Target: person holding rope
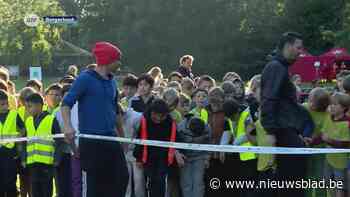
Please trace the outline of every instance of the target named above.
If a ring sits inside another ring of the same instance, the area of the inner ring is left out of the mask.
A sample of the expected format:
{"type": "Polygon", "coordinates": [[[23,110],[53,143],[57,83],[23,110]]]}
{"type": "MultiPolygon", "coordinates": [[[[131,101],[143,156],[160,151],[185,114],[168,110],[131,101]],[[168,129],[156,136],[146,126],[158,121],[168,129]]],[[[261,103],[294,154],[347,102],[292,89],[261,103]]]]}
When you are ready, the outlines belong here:
{"type": "MultiPolygon", "coordinates": [[[[75,103],[79,102],[79,109],[78,116],[80,133],[93,135],[112,136],[123,135],[122,131],[117,132],[117,120],[119,115],[117,111],[117,86],[112,74],[120,67],[121,51],[115,46],[107,42],[97,42],[93,50],[97,65],[97,67],[83,72],[79,75],[66,96],[64,97],[61,110],[64,123],[64,130],[67,142],[72,143],[76,132],[72,126],[70,112],[75,103]]],[[[129,176],[124,153],[122,147],[119,143],[82,138],[79,145],[81,160],[81,166],[86,176],[86,188],[83,192],[88,197],[102,196],[106,197],[125,196],[129,176]]]]}

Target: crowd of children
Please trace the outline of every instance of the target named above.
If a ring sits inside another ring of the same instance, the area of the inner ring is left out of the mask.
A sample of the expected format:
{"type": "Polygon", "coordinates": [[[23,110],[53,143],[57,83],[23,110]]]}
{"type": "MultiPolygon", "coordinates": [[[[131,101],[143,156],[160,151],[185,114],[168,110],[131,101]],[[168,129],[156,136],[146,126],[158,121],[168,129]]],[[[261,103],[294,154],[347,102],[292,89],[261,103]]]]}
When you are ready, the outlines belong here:
{"type": "MultiPolygon", "coordinates": [[[[158,66],[138,77],[132,74],[123,75],[117,109],[120,115],[125,137],[186,143],[246,146],[271,146],[259,118],[260,104],[260,89],[261,75],[254,75],[247,85],[236,72],[227,72],[219,85],[208,75],[192,78],[175,71],[166,78],[158,66]]],[[[53,139],[50,135],[63,132],[64,125],[60,108],[60,104],[64,96],[69,90],[77,75],[77,67],[71,66],[68,73],[56,83],[50,85],[44,90],[42,83],[37,80],[30,80],[23,89],[16,93],[14,85],[10,80],[8,71],[5,67],[0,68],[0,139],[19,137],[44,137],[26,142],[0,144],[0,197],[42,197],[53,197],[53,187],[57,197],[81,197],[83,193],[83,184],[84,174],[80,169],[78,143],[68,144],[61,139],[53,139]]],[[[270,189],[254,190],[256,189],[212,190],[209,186],[210,178],[217,178],[243,180],[273,180],[276,167],[274,155],[269,154],[209,152],[203,151],[181,150],[140,145],[127,144],[123,146],[130,177],[126,197],[160,197],[247,196],[276,196],[276,191],[270,189]]],[[[300,136],[308,147],[346,148],[350,147],[350,74],[345,71],[337,76],[337,87],[331,91],[318,87],[312,90],[301,105],[312,119],[312,123],[305,126],[304,131],[300,136]]],[[[347,154],[323,154],[308,156],[307,178],[316,180],[329,179],[342,180],[344,185],[343,189],[308,189],[308,197],[330,196],[345,197],[349,192],[350,165],[347,154]]],[[[71,117],[73,126],[78,130],[78,103],[72,108],[71,117]]],[[[185,55],[179,63],[193,61],[193,56],[185,55]]],[[[294,80],[300,93],[301,91],[298,75],[294,80]]],[[[94,69],[94,65],[88,65],[85,69],[94,69]]]]}

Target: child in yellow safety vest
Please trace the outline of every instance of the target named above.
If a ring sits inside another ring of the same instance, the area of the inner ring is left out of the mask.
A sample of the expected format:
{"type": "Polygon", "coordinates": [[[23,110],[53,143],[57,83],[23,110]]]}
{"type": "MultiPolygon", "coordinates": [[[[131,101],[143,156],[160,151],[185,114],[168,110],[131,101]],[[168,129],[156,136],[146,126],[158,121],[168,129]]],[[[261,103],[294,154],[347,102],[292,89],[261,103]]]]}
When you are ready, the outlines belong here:
{"type": "MultiPolygon", "coordinates": [[[[267,133],[261,124],[259,117],[260,117],[260,100],[261,80],[259,75],[257,75],[252,78],[250,82],[249,95],[247,99],[249,104],[249,109],[256,108],[252,110],[256,112],[253,114],[251,110],[251,115],[257,119],[254,124],[256,130],[250,130],[246,133],[248,141],[254,145],[271,147],[273,145],[267,137],[267,133]]],[[[271,154],[256,154],[257,158],[257,180],[261,181],[272,180],[276,178],[275,174],[276,164],[275,160],[275,156],[271,154]]],[[[269,188],[261,188],[256,192],[257,196],[262,197],[276,197],[277,195],[276,190],[269,188]]]]}
{"type": "Polygon", "coordinates": [[[55,152],[55,142],[52,137],[53,133],[54,134],[60,133],[60,128],[58,123],[55,117],[51,115],[46,111],[42,111],[44,100],[39,93],[35,93],[28,96],[25,100],[26,108],[28,111],[30,116],[26,120],[25,124],[26,132],[27,137],[31,139],[26,143],[26,164],[29,170],[31,181],[32,197],[52,197],[52,192],[53,171],[55,152]]]}
{"type": "MultiPolygon", "coordinates": [[[[60,84],[54,83],[55,84],[51,84],[45,91],[45,99],[47,106],[47,110],[50,114],[55,115],[57,111],[59,111],[61,100],[62,102],[62,87],[60,84]]],[[[45,112],[45,109],[44,110],[45,112]]]]}
{"type": "MultiPolygon", "coordinates": [[[[327,119],[322,130],[322,141],[327,144],[327,148],[348,148],[350,144],[349,119],[347,113],[350,109],[350,96],[343,93],[334,93],[331,98],[331,103],[329,109],[331,118],[327,119]]],[[[339,153],[335,154],[326,154],[327,168],[326,174],[327,180],[333,178],[337,181],[341,181],[343,184],[343,188],[339,188],[329,189],[327,192],[332,196],[341,197],[345,196],[345,187],[346,185],[345,180],[347,164],[349,155],[346,153],[339,153]]]]}
{"type": "MultiPolygon", "coordinates": [[[[251,116],[250,117],[249,107],[242,111],[241,106],[237,101],[233,100],[227,100],[224,104],[225,115],[231,123],[232,127],[229,134],[226,130],[223,136],[227,135],[230,136],[228,143],[237,146],[253,146],[248,140],[247,133],[251,130],[255,129],[254,123],[251,116]]],[[[247,180],[256,180],[257,176],[256,164],[257,166],[256,154],[247,152],[245,153],[234,154],[234,159],[231,165],[236,166],[236,169],[241,169],[235,175],[238,179],[247,180]]],[[[246,189],[240,191],[247,194],[251,194],[255,191],[249,190],[244,190],[246,189]]]]}
{"type": "Polygon", "coordinates": [[[190,105],[191,101],[190,97],[189,97],[185,94],[184,93],[180,93],[179,97],[179,101],[178,105],[176,109],[181,115],[183,117],[187,114],[189,113],[190,109],[190,105]]]}
{"type": "MultiPolygon", "coordinates": [[[[327,111],[330,101],[330,96],[327,90],[320,88],[314,88],[309,94],[308,103],[305,103],[304,106],[309,112],[314,123],[314,129],[310,137],[304,137],[304,140],[309,147],[320,148],[324,148],[325,144],[321,142],[321,137],[323,129],[327,121],[331,117],[327,111]]],[[[312,155],[308,158],[307,172],[308,178],[317,180],[321,180],[324,176],[325,160],[325,154],[318,154],[312,155]]],[[[307,195],[309,197],[326,196],[326,190],[322,189],[313,188],[308,190],[307,195]]]]}
{"type": "MultiPolygon", "coordinates": [[[[66,173],[71,171],[71,160],[72,146],[66,143],[62,140],[57,140],[55,148],[55,175],[56,191],[58,197],[63,196],[71,197],[72,195],[71,182],[72,184],[71,173],[66,173]]],[[[60,125],[60,128],[63,129],[64,127],[63,123],[60,109],[60,105],[62,98],[65,93],[69,91],[70,87],[68,84],[63,87],[57,83],[53,83],[47,88],[45,92],[45,98],[48,108],[47,112],[48,112],[55,117],[60,125]]]]}
{"type": "Polygon", "coordinates": [[[14,110],[9,110],[8,95],[4,90],[0,90],[0,186],[0,196],[4,196],[13,197],[17,196],[16,181],[16,157],[18,156],[18,152],[16,148],[20,148],[13,142],[5,143],[2,140],[20,137],[24,135],[24,124],[18,116],[17,112],[14,110]]]}
{"type": "Polygon", "coordinates": [[[30,95],[35,93],[36,91],[36,90],[30,87],[26,87],[21,90],[20,89],[18,103],[18,108],[17,110],[20,117],[23,122],[25,122],[25,121],[29,115],[25,107],[25,98],[26,98],[30,95]]]}
{"type": "MultiPolygon", "coordinates": [[[[25,107],[25,98],[32,94],[33,94],[37,91],[36,90],[30,87],[24,87],[19,93],[18,106],[17,111],[18,115],[23,122],[25,123],[25,121],[29,115],[25,107]]],[[[30,182],[28,169],[23,165],[20,165],[19,168],[18,173],[19,171],[20,187],[20,195],[23,196],[29,196],[30,194],[30,182]]]]}
{"type": "Polygon", "coordinates": [[[192,100],[195,104],[195,108],[190,111],[190,113],[197,117],[201,119],[207,124],[208,122],[208,112],[206,108],[206,107],[208,104],[208,91],[203,89],[197,89],[193,92],[192,96],[192,100]]]}

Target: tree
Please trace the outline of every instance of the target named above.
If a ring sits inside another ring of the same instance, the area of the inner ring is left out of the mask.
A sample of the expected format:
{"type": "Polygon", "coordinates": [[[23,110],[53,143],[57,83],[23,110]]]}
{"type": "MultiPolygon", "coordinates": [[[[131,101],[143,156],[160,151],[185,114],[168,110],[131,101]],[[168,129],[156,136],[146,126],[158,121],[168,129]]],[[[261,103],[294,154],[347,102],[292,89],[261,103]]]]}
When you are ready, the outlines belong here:
{"type": "Polygon", "coordinates": [[[50,64],[52,56],[52,49],[60,39],[60,35],[64,28],[62,28],[46,24],[42,21],[35,27],[29,27],[24,24],[24,17],[33,13],[40,17],[49,16],[62,16],[64,13],[57,1],[53,0],[0,0],[0,19],[1,23],[0,30],[0,35],[1,39],[0,46],[0,55],[2,58],[2,63],[9,64],[18,64],[22,66],[29,65],[38,65],[46,67],[50,64]]]}

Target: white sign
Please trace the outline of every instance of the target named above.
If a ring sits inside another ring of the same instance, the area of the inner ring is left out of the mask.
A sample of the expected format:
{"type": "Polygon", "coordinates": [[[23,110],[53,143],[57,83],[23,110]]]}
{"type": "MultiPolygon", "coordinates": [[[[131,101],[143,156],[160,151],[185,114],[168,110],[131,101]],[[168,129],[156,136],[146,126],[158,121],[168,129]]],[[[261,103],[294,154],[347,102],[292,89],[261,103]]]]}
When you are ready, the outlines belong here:
{"type": "Polygon", "coordinates": [[[9,71],[11,77],[18,77],[19,75],[19,66],[17,65],[8,65],[7,67],[9,71]]]}
{"type": "Polygon", "coordinates": [[[35,27],[39,24],[40,20],[39,16],[38,16],[35,14],[28,14],[30,15],[26,15],[24,19],[24,23],[28,26],[31,27],[35,27]]]}
{"type": "Polygon", "coordinates": [[[30,80],[36,79],[41,81],[42,79],[42,71],[41,67],[30,67],[30,80]]]}

